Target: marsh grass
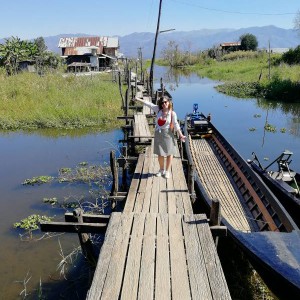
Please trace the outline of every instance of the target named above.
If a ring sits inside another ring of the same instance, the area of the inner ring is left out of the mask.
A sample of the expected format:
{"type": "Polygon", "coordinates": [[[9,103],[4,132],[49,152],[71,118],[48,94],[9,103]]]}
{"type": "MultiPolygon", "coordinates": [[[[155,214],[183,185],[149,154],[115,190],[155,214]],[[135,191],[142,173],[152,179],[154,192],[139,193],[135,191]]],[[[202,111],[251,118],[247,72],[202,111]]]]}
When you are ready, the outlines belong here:
{"type": "Polygon", "coordinates": [[[289,65],[282,63],[278,54],[271,54],[270,59],[270,69],[269,66],[269,57],[267,53],[258,53],[256,52],[250,53],[238,51],[223,56],[223,61],[215,61],[210,64],[199,64],[189,68],[201,76],[208,77],[215,80],[220,80],[225,82],[224,86],[219,86],[218,89],[221,92],[238,97],[262,97],[267,99],[282,100],[288,102],[295,101],[300,103],[300,65],[289,65]]]}
{"type": "Polygon", "coordinates": [[[7,129],[11,130],[20,129],[53,128],[63,128],[67,129],[91,127],[114,127],[118,125],[117,116],[122,114],[121,109],[121,100],[117,84],[110,81],[110,75],[76,76],[71,75],[63,78],[62,74],[47,74],[41,77],[36,74],[24,73],[8,77],[2,72],[0,72],[0,129],[7,129]]]}

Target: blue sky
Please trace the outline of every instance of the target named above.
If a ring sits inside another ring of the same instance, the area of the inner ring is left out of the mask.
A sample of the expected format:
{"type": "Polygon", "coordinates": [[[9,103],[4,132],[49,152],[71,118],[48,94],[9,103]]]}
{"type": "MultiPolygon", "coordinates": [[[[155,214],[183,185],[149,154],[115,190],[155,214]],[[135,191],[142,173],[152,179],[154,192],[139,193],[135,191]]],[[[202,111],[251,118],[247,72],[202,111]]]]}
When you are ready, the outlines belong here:
{"type": "MultiPolygon", "coordinates": [[[[0,0],[1,5],[0,16],[0,38],[15,36],[25,39],[35,38],[41,36],[45,37],[59,34],[74,33],[82,33],[107,36],[118,35],[123,36],[135,32],[155,32],[159,0],[96,0],[92,1],[64,0],[20,0],[8,1],[0,0]]],[[[185,31],[205,29],[232,28],[236,29],[255,26],[274,25],[278,27],[289,29],[293,28],[295,16],[300,9],[300,0],[209,0],[204,1],[198,0],[163,0],[160,30],[174,28],[178,31],[185,31]]]]}

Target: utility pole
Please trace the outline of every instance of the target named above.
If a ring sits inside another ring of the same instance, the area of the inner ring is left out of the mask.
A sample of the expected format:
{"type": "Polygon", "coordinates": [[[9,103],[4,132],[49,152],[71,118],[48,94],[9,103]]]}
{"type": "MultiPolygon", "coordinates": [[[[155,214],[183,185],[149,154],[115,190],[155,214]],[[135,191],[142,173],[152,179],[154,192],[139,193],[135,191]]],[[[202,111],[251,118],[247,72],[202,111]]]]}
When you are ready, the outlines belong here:
{"type": "Polygon", "coordinates": [[[160,20],[161,14],[162,0],[160,0],[159,7],[158,19],[157,24],[156,33],[155,37],[153,53],[151,63],[149,78],[150,84],[150,94],[152,98],[153,92],[153,71],[155,59],[155,55],[157,43],[157,40],[159,32],[160,20]]]}
{"type": "Polygon", "coordinates": [[[269,49],[268,53],[269,51],[268,55],[269,59],[268,57],[268,66],[269,72],[268,76],[269,82],[271,77],[271,76],[270,72],[271,74],[270,67],[271,69],[270,55],[270,39],[269,42],[269,47],[268,51],[269,49]]]}

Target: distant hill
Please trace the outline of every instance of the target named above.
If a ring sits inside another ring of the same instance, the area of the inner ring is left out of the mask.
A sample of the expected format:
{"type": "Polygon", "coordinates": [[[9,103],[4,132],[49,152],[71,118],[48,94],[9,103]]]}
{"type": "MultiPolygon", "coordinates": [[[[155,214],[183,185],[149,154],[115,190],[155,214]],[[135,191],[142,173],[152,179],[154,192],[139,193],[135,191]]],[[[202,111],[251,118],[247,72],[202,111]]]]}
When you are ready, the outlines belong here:
{"type": "MultiPolygon", "coordinates": [[[[205,29],[190,31],[176,31],[160,34],[158,39],[157,50],[157,57],[161,56],[161,51],[167,47],[169,41],[174,41],[179,45],[181,50],[192,51],[204,50],[210,48],[223,42],[233,42],[238,41],[240,36],[246,33],[254,34],[257,38],[259,44],[258,48],[268,48],[269,40],[271,48],[293,48],[300,44],[300,37],[296,31],[292,29],[284,29],[269,25],[271,26],[257,27],[253,27],[237,29],[205,29]]],[[[153,49],[155,33],[145,32],[136,32],[125,36],[119,36],[120,46],[120,50],[126,57],[137,57],[138,48],[142,46],[143,58],[151,58],[153,49]]],[[[55,36],[44,37],[47,46],[49,50],[60,54],[60,49],[57,47],[60,37],[93,36],[89,34],[85,34],[80,33],[76,34],[62,34],[55,36]]],[[[3,43],[3,39],[0,39],[0,43],[3,43]]]]}

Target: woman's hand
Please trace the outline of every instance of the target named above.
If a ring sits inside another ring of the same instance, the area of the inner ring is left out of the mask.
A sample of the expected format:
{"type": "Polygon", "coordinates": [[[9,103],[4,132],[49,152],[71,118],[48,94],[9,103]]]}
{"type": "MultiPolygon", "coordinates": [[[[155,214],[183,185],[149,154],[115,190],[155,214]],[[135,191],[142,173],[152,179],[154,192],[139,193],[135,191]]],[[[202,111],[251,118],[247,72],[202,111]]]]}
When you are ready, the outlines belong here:
{"type": "Polygon", "coordinates": [[[136,97],[132,99],[134,100],[132,101],[139,101],[143,102],[143,99],[138,97],[136,97]]]}
{"type": "Polygon", "coordinates": [[[180,136],[180,140],[183,142],[185,142],[186,136],[185,136],[181,134],[180,136]]]}

